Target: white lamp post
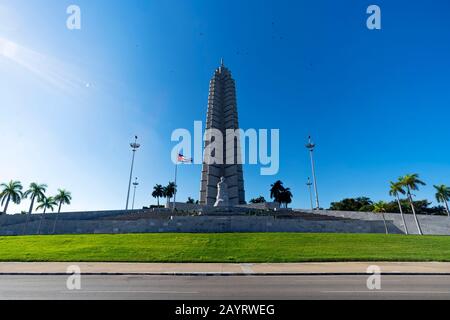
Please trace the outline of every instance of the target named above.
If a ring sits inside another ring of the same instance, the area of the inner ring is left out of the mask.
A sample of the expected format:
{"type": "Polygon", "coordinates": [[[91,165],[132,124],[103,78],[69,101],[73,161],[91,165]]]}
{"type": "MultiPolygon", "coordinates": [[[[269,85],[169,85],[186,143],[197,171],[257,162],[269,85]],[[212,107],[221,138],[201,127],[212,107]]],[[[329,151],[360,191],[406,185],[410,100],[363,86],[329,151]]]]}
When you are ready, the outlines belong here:
{"type": "Polygon", "coordinates": [[[313,212],[314,208],[313,199],[312,188],[311,188],[313,184],[312,183],[309,177],[308,176],[308,181],[306,185],[307,185],[309,191],[310,201],[311,209],[313,212]]]}
{"type": "Polygon", "coordinates": [[[134,190],[133,195],[132,206],[132,210],[134,210],[135,200],[136,191],[137,187],[139,184],[137,180],[137,176],[135,179],[135,182],[133,182],[134,190]]]}
{"type": "Polygon", "coordinates": [[[126,206],[125,210],[128,210],[129,204],[129,200],[131,187],[133,172],[134,167],[135,155],[136,151],[140,148],[141,145],[137,143],[138,136],[135,136],[135,141],[132,143],[130,143],[130,148],[131,146],[133,154],[132,156],[132,160],[130,174],[128,188],[126,204],[126,206]]]}
{"type": "Polygon", "coordinates": [[[315,170],[314,156],[313,156],[316,145],[312,142],[311,136],[310,135],[308,143],[306,146],[306,147],[310,152],[311,164],[312,168],[313,182],[315,194],[316,206],[316,210],[320,210],[319,197],[318,192],[316,175],[315,170]]]}

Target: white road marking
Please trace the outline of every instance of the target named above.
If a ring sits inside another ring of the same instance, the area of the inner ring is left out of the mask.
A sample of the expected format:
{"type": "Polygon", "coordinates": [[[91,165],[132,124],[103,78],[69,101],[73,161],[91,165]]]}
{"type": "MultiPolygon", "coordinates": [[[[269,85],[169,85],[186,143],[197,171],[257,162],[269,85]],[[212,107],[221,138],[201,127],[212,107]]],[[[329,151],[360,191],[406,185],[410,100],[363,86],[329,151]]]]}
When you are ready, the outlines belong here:
{"type": "Polygon", "coordinates": [[[372,291],[321,291],[321,293],[341,293],[345,294],[360,293],[367,293],[371,294],[378,293],[385,293],[404,294],[443,294],[450,295],[450,292],[427,291],[396,291],[378,290],[374,290],[372,291]]]}
{"type": "Polygon", "coordinates": [[[62,293],[76,293],[74,294],[81,293],[141,293],[162,294],[200,294],[200,292],[189,292],[169,291],[148,291],[120,290],[105,290],[101,291],[95,290],[88,290],[70,291],[66,290],[68,291],[59,291],[62,293]]]}

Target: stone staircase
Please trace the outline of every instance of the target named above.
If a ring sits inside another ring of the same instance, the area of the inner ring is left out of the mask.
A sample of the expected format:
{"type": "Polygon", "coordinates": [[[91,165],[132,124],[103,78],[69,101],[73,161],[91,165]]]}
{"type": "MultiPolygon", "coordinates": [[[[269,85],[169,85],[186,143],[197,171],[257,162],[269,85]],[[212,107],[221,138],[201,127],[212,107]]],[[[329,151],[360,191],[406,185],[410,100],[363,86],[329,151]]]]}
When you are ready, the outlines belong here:
{"type": "Polygon", "coordinates": [[[323,215],[319,213],[295,210],[293,211],[278,214],[274,215],[278,218],[291,219],[301,219],[309,221],[350,221],[354,219],[324,215],[323,215]]]}

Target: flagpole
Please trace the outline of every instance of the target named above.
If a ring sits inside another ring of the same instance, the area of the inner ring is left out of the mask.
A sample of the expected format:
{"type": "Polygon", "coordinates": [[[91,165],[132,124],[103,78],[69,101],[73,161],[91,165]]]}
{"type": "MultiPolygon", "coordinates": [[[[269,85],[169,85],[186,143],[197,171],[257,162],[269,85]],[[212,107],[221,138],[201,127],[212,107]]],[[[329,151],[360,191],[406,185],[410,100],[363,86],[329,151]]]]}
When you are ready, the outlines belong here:
{"type": "Polygon", "coordinates": [[[177,187],[177,181],[178,165],[178,159],[177,162],[175,165],[175,182],[174,180],[175,186],[174,200],[173,207],[173,211],[175,211],[176,207],[176,203],[177,187]]]}
{"type": "Polygon", "coordinates": [[[179,154],[177,161],[175,165],[175,182],[174,180],[175,186],[174,198],[173,207],[173,211],[175,211],[176,207],[176,197],[178,188],[177,183],[177,181],[178,167],[180,163],[183,164],[188,162],[192,163],[192,159],[187,159],[181,154],[179,154]]]}

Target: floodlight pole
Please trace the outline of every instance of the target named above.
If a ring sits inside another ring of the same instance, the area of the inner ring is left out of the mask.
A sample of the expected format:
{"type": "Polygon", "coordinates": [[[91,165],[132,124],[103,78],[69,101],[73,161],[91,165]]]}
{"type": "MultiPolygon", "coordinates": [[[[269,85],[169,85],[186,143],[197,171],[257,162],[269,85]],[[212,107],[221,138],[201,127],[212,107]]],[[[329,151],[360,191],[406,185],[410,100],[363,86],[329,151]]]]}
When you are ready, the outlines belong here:
{"type": "Polygon", "coordinates": [[[315,170],[314,156],[313,156],[316,145],[312,142],[311,136],[310,135],[308,143],[306,146],[306,147],[310,152],[311,164],[312,170],[313,180],[315,195],[316,206],[316,210],[320,210],[319,197],[318,192],[316,175],[315,170]]]}
{"type": "Polygon", "coordinates": [[[312,188],[311,188],[313,184],[312,183],[309,177],[308,176],[308,181],[306,185],[307,185],[309,192],[310,200],[311,210],[314,211],[313,196],[312,192],[312,188]]]}
{"type": "Polygon", "coordinates": [[[134,210],[135,200],[136,191],[137,187],[139,184],[137,180],[138,180],[136,176],[135,181],[133,184],[134,188],[133,196],[132,205],[132,210],[134,210]]]}
{"type": "Polygon", "coordinates": [[[126,206],[125,210],[128,210],[129,204],[130,192],[131,188],[132,180],[134,165],[136,151],[140,148],[140,144],[137,143],[138,136],[135,136],[135,141],[132,143],[130,143],[130,147],[132,148],[132,153],[133,151],[131,166],[129,181],[128,188],[126,204],[126,206]]]}

